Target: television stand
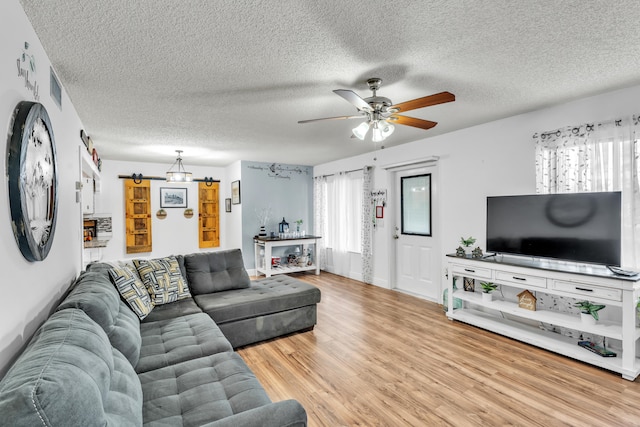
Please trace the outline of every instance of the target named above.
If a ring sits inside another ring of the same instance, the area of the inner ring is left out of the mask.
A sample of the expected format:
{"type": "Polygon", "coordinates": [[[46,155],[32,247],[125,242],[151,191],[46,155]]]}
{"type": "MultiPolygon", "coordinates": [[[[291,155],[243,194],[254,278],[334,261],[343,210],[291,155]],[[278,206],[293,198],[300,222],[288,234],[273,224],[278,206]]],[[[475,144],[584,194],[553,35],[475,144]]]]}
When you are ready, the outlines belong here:
{"type": "Polygon", "coordinates": [[[510,257],[507,262],[501,257],[475,259],[452,255],[448,256],[448,318],[466,323],[621,374],[624,379],[634,381],[640,373],[640,360],[635,347],[640,336],[640,329],[636,325],[636,303],[640,294],[640,276],[616,276],[603,266],[564,268],[555,264],[551,267],[542,261],[538,263],[525,259],[521,266],[516,258],[510,257]],[[541,309],[534,311],[519,307],[517,300],[511,296],[525,289],[533,293],[538,292],[590,301],[599,304],[605,304],[606,308],[600,312],[612,311],[613,316],[606,316],[616,320],[602,320],[594,325],[582,323],[580,317],[574,314],[541,309]],[[615,357],[603,357],[578,345],[581,339],[569,337],[539,328],[535,322],[581,331],[585,333],[605,337],[608,343],[614,340],[621,343],[621,349],[615,357]],[[498,284],[508,297],[495,297],[500,291],[494,292],[494,301],[484,301],[481,297],[481,289],[478,283],[473,293],[460,288],[453,290],[454,277],[464,277],[498,284]],[[455,297],[462,301],[462,307],[456,309],[453,303],[455,297]]]}

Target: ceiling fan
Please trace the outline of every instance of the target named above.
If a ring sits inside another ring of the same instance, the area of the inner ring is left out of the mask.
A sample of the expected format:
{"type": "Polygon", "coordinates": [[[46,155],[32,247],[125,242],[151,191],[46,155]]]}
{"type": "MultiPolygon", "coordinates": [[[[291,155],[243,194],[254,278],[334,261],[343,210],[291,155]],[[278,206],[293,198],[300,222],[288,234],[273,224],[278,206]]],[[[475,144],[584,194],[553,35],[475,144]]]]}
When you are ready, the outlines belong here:
{"type": "Polygon", "coordinates": [[[427,130],[436,126],[437,122],[414,118],[397,114],[420,108],[455,101],[455,95],[448,92],[443,92],[423,97],[397,104],[393,104],[389,98],[376,96],[382,82],[381,78],[371,78],[366,81],[373,96],[364,99],[351,90],[341,89],[332,91],[342,97],[358,109],[358,115],[332,117],[298,121],[299,124],[328,120],[338,120],[364,118],[364,122],[352,130],[353,136],[363,141],[368,131],[372,127],[372,140],[379,143],[394,132],[394,124],[410,126],[427,130]]]}

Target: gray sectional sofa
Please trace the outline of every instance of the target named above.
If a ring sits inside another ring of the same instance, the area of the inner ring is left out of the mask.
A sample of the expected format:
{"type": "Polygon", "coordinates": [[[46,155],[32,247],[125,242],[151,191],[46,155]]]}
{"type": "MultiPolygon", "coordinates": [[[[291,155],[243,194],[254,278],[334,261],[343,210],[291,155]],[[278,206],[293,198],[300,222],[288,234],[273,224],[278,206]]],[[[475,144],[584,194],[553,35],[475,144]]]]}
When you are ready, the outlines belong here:
{"type": "Polygon", "coordinates": [[[240,250],[233,250],[171,257],[158,264],[142,261],[132,267],[117,263],[92,264],[79,276],[68,295],[36,333],[25,350],[0,382],[0,416],[9,426],[306,426],[306,411],[296,400],[272,402],[249,368],[233,348],[297,331],[312,328],[316,321],[316,304],[321,300],[318,288],[287,276],[251,281],[243,265],[240,250]],[[147,296],[135,288],[146,276],[157,281],[147,296]]]}

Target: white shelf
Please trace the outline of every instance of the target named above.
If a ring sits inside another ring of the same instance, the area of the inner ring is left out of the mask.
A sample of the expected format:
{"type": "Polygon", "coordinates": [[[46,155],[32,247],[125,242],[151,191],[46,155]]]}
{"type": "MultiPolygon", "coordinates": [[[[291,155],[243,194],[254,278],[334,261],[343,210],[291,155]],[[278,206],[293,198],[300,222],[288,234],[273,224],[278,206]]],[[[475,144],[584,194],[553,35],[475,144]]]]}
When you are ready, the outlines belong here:
{"type": "Polygon", "coordinates": [[[451,319],[456,320],[509,337],[528,344],[532,345],[606,369],[622,374],[625,379],[634,380],[640,373],[640,362],[636,358],[633,369],[625,369],[622,365],[622,351],[616,350],[617,357],[603,357],[593,353],[577,345],[578,340],[531,326],[472,309],[459,309],[446,315],[451,319]]]}
{"type": "MultiPolygon", "coordinates": [[[[310,271],[315,271],[318,267],[314,264],[310,266],[300,267],[283,266],[273,267],[269,270],[271,275],[280,274],[286,274],[299,272],[310,271]]],[[[267,272],[265,268],[257,268],[256,271],[260,274],[265,274],[265,276],[267,272]]]]}
{"type": "Polygon", "coordinates": [[[322,237],[316,236],[306,236],[304,237],[286,239],[264,238],[256,237],[254,240],[255,265],[257,274],[263,274],[267,277],[276,274],[285,274],[306,271],[315,271],[316,276],[320,274],[320,270],[319,265],[314,264],[310,266],[306,266],[302,267],[296,266],[291,267],[287,265],[275,267],[271,267],[272,253],[273,247],[294,246],[302,245],[304,251],[310,245],[314,245],[314,248],[317,249],[317,241],[322,237]],[[260,256],[261,248],[264,253],[260,256]],[[264,267],[257,267],[260,265],[264,267]]]}
{"type": "Polygon", "coordinates": [[[636,302],[640,293],[640,279],[621,278],[608,275],[540,268],[530,265],[519,266],[512,262],[506,264],[493,260],[472,259],[450,256],[448,285],[449,295],[447,316],[453,320],[458,320],[533,345],[622,374],[623,378],[633,381],[640,373],[640,361],[637,345],[640,338],[640,330],[637,326],[636,302]],[[535,311],[520,308],[514,300],[513,289],[506,293],[512,301],[506,301],[495,295],[493,301],[484,301],[480,292],[453,291],[454,277],[474,277],[499,284],[501,288],[512,288],[543,292],[547,294],[603,303],[617,312],[607,320],[601,320],[595,325],[584,324],[576,314],[542,309],[535,311]],[[616,349],[617,357],[602,357],[578,346],[577,339],[538,328],[535,323],[543,323],[617,340],[620,344],[621,350],[616,349]],[[456,309],[453,305],[454,298],[462,301],[462,308],[456,309]]]}
{"type": "Polygon", "coordinates": [[[615,339],[622,340],[622,329],[620,323],[601,320],[595,325],[588,325],[582,322],[579,316],[555,311],[545,310],[541,310],[533,311],[521,308],[515,302],[511,302],[495,299],[490,302],[483,301],[480,293],[459,290],[453,293],[456,298],[484,307],[523,318],[590,333],[615,339]]]}

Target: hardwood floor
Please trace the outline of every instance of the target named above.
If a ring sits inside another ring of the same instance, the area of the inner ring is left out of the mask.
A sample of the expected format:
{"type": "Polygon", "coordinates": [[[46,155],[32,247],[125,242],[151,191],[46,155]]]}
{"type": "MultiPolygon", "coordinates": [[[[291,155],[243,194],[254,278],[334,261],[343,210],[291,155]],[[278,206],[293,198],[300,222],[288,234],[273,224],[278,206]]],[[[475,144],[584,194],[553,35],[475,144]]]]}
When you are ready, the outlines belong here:
{"type": "Polygon", "coordinates": [[[640,426],[640,379],[633,382],[623,380],[619,375],[464,324],[447,320],[440,305],[397,292],[384,289],[323,272],[320,276],[300,274],[294,276],[321,288],[322,300],[318,307],[318,323],[313,331],[296,334],[243,348],[238,351],[251,368],[274,401],[294,398],[301,402],[307,412],[310,426],[463,426],[640,426]]]}

